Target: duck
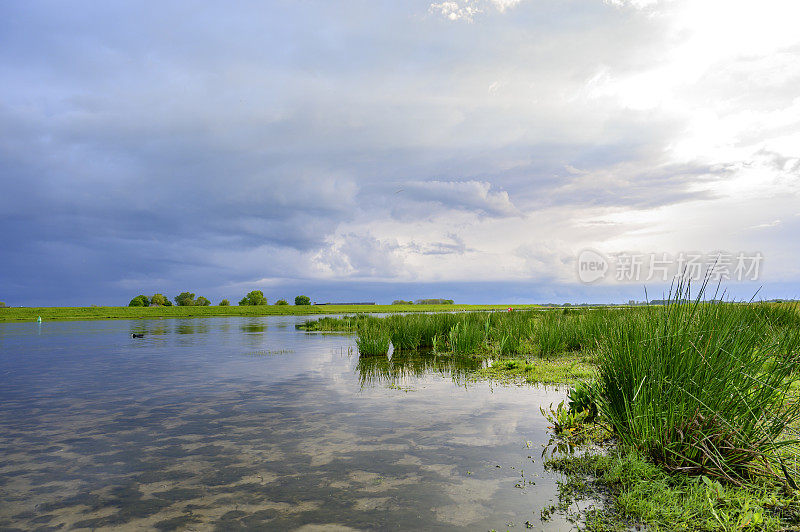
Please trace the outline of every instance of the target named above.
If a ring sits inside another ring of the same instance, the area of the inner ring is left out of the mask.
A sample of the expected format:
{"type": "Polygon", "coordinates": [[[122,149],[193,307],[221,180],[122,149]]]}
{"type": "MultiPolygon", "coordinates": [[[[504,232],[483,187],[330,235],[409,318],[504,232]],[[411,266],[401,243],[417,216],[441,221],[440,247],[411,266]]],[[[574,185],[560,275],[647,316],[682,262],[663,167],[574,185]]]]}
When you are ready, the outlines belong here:
{"type": "Polygon", "coordinates": [[[131,338],[144,338],[144,334],[136,333],[131,333],[131,338]]]}

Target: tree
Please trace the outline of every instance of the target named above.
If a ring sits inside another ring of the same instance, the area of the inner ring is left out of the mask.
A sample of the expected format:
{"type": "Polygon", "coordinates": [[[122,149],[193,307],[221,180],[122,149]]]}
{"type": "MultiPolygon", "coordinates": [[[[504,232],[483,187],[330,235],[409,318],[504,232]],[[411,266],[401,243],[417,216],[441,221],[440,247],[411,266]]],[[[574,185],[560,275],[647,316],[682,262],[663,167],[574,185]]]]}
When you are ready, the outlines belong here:
{"type": "Polygon", "coordinates": [[[192,306],[196,304],[194,299],[196,294],[188,292],[184,292],[173,298],[178,306],[192,306]]]}
{"type": "Polygon", "coordinates": [[[266,297],[264,297],[263,292],[259,290],[255,290],[248,293],[238,304],[241,306],[248,306],[267,305],[268,301],[266,297]]]}
{"type": "MultiPolygon", "coordinates": [[[[5,302],[0,301],[0,308],[6,308],[6,306],[7,306],[5,302]]],[[[285,302],[284,303],[285,305],[285,302]]]]}
{"type": "Polygon", "coordinates": [[[158,293],[154,294],[150,300],[150,305],[164,306],[168,306],[170,304],[169,300],[162,294],[158,293]]]}
{"type": "Polygon", "coordinates": [[[224,299],[220,301],[219,306],[230,306],[230,304],[229,300],[225,299],[224,299]]]}
{"type": "Polygon", "coordinates": [[[413,301],[398,300],[394,300],[392,303],[392,305],[412,305],[413,303],[413,301]]]}
{"type": "Polygon", "coordinates": [[[287,301],[283,299],[278,299],[274,304],[279,306],[288,305],[287,301]]]}
{"type": "Polygon", "coordinates": [[[130,302],[128,306],[131,307],[145,307],[149,306],[150,302],[149,298],[144,295],[140,295],[133,298],[130,302]]]}
{"type": "Polygon", "coordinates": [[[194,304],[198,306],[210,306],[211,304],[210,300],[202,296],[198,296],[194,304]]]}
{"type": "Polygon", "coordinates": [[[304,295],[300,295],[295,297],[295,305],[310,305],[311,303],[310,298],[304,295]]]}

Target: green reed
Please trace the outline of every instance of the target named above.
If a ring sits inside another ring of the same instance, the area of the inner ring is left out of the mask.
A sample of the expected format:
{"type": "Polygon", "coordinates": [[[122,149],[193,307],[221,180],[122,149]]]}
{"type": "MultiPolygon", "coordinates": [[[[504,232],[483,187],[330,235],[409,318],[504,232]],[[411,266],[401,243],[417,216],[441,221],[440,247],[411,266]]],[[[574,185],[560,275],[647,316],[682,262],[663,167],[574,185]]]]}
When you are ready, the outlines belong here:
{"type": "Polygon", "coordinates": [[[690,303],[690,285],[681,282],[671,295],[669,305],[641,309],[636,312],[610,312],[605,315],[599,357],[600,361],[598,389],[600,410],[623,444],[633,447],[669,470],[717,476],[738,483],[755,474],[775,475],[776,470],[791,479],[780,459],[780,450],[796,442],[783,438],[786,428],[800,420],[800,405],[787,399],[794,365],[784,354],[797,350],[797,336],[789,337],[782,344],[776,341],[776,327],[794,322],[785,312],[763,305],[702,302],[706,284],[690,303]]]}
{"type": "Polygon", "coordinates": [[[454,353],[462,355],[471,354],[477,352],[485,338],[484,331],[479,323],[464,320],[455,324],[450,330],[448,336],[450,350],[454,353]]]}
{"type": "Polygon", "coordinates": [[[369,318],[359,323],[357,331],[356,343],[358,350],[361,355],[369,356],[386,355],[389,350],[391,338],[391,331],[383,320],[373,318],[369,318]]]}

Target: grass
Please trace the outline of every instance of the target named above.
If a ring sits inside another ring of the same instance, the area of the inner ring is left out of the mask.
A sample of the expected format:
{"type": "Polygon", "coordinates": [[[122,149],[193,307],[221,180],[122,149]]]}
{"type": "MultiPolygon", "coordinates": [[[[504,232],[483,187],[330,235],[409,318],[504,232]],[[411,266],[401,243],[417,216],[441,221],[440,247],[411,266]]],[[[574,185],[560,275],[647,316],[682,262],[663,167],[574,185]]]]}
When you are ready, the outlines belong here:
{"type": "Polygon", "coordinates": [[[594,531],[616,531],[631,530],[636,524],[643,523],[652,531],[723,531],[746,530],[770,531],[795,530],[800,518],[800,500],[796,493],[784,491],[766,480],[743,487],[717,481],[705,476],[692,476],[684,474],[671,474],[636,452],[616,449],[604,453],[592,452],[546,460],[546,467],[564,473],[566,477],[561,486],[558,504],[543,510],[543,517],[556,510],[570,514],[575,521],[583,521],[584,529],[594,531]],[[600,507],[591,507],[577,512],[573,510],[576,502],[588,499],[606,502],[600,507]]]}
{"type": "Polygon", "coordinates": [[[367,319],[358,325],[356,343],[360,355],[371,356],[378,356],[388,354],[391,338],[391,334],[378,320],[372,319],[367,319]]]}
{"type": "Polygon", "coordinates": [[[477,324],[465,320],[457,323],[451,328],[448,334],[448,343],[452,352],[459,355],[469,355],[475,353],[484,341],[486,336],[484,330],[477,324]]]}
{"type": "MultiPolygon", "coordinates": [[[[593,530],[623,530],[641,522],[654,530],[777,530],[794,528],[800,521],[800,501],[794,492],[800,480],[795,432],[800,425],[800,388],[796,378],[800,356],[800,312],[789,305],[710,303],[703,302],[704,285],[692,300],[689,285],[679,285],[666,306],[624,309],[560,310],[352,318],[320,320],[316,327],[344,330],[358,328],[359,319],[390,340],[396,351],[412,356],[426,344],[456,360],[487,360],[472,375],[501,382],[540,384],[585,383],[571,394],[570,405],[544,414],[554,425],[557,450],[571,453],[583,445],[605,443],[605,451],[557,457],[550,464],[567,475],[560,493],[565,500],[588,496],[608,497],[604,508],[578,512],[586,527],[593,530]],[[577,403],[597,409],[597,424],[586,411],[578,412],[577,403]],[[611,437],[613,448],[604,440],[611,437]]],[[[394,356],[371,363],[372,375],[402,375],[402,365],[390,370],[394,356]]]]}
{"type": "MultiPolygon", "coordinates": [[[[35,321],[40,315],[44,321],[79,320],[185,318],[236,316],[303,315],[377,313],[413,313],[505,310],[508,306],[502,305],[320,305],[301,306],[285,305],[267,305],[263,306],[246,306],[128,307],[12,307],[0,308],[0,322],[27,321],[35,321]]],[[[534,305],[524,305],[519,308],[531,309],[540,307],[534,305]]]]}
{"type": "Polygon", "coordinates": [[[311,331],[354,332],[364,320],[374,320],[376,326],[386,329],[391,337],[394,349],[407,350],[431,348],[435,347],[439,350],[449,350],[460,355],[484,355],[490,357],[536,356],[561,354],[567,351],[594,350],[603,329],[598,325],[611,310],[587,310],[564,312],[560,310],[518,310],[513,312],[430,313],[413,315],[389,316],[384,318],[351,316],[339,318],[326,317],[315,320],[307,320],[300,328],[311,331]]]}
{"type": "MultiPolygon", "coordinates": [[[[702,288],[693,303],[668,305],[637,313],[623,313],[608,323],[599,351],[598,406],[620,441],[669,470],[719,477],[738,484],[756,475],[776,475],[776,466],[781,475],[788,477],[785,464],[780,461],[780,449],[795,442],[783,438],[788,426],[800,421],[800,403],[788,399],[796,365],[791,356],[798,346],[791,341],[781,343],[780,320],[787,318],[782,310],[774,311],[775,307],[702,303],[702,288]]],[[[674,300],[689,299],[689,286],[680,285],[673,294],[674,300]]]]}
{"type": "Polygon", "coordinates": [[[548,384],[552,385],[561,384],[574,384],[596,377],[597,369],[593,362],[591,357],[579,354],[563,354],[559,356],[525,359],[527,358],[512,358],[495,360],[491,365],[480,370],[476,374],[476,378],[488,378],[497,382],[508,384],[548,384]]]}
{"type": "MultiPolygon", "coordinates": [[[[689,285],[678,285],[668,306],[584,315],[578,327],[579,354],[590,352],[592,344],[580,340],[593,338],[597,380],[586,380],[570,394],[569,406],[542,412],[552,424],[551,458],[546,465],[567,475],[559,487],[559,502],[541,511],[545,519],[554,511],[561,511],[588,530],[629,530],[643,524],[650,530],[797,530],[800,523],[800,496],[797,488],[798,456],[795,438],[800,424],[797,382],[800,318],[797,307],[756,304],[713,304],[702,301],[705,284],[691,300],[689,285]],[[586,499],[605,502],[598,508],[573,504],[586,499]],[[598,409],[598,423],[589,422],[589,407],[598,409]]],[[[527,369],[507,361],[518,371],[527,369]]]]}

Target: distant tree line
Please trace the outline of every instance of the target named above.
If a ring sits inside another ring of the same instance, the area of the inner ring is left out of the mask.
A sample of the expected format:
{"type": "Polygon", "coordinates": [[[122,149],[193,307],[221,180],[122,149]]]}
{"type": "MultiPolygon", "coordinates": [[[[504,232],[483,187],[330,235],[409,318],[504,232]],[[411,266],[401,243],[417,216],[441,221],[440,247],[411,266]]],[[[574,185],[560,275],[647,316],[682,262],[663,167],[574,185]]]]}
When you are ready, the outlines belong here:
{"type": "MultiPolygon", "coordinates": [[[[144,295],[138,295],[131,300],[128,306],[133,307],[168,306],[173,306],[172,302],[162,294],[155,294],[151,297],[144,295]]],[[[211,305],[211,301],[202,296],[196,297],[194,293],[184,292],[173,298],[177,306],[207,306],[211,305]]],[[[253,290],[244,296],[238,303],[239,306],[252,306],[269,305],[268,300],[260,290],[253,290]]],[[[295,297],[295,305],[310,305],[311,301],[309,297],[304,295],[295,297]]],[[[230,306],[230,301],[227,299],[222,299],[218,306],[230,306]]],[[[285,299],[278,299],[274,304],[279,306],[288,304],[285,299]]],[[[0,302],[0,308],[6,305],[0,302]]]]}
{"type": "Polygon", "coordinates": [[[264,296],[262,291],[259,290],[255,290],[250,292],[246,295],[239,301],[238,306],[253,306],[268,305],[268,299],[264,296]]]}
{"type": "Polygon", "coordinates": [[[172,302],[162,294],[158,293],[150,297],[143,295],[139,295],[135,297],[129,302],[128,306],[133,307],[165,306],[172,306],[172,302]]]}

